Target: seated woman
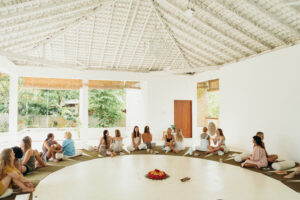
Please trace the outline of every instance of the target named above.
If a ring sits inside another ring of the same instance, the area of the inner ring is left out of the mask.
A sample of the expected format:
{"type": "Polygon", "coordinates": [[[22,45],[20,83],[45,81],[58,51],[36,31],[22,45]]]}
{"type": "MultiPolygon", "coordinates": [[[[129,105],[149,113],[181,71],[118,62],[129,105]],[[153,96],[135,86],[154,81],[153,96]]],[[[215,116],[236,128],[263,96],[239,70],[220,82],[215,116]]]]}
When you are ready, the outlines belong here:
{"type": "Polygon", "coordinates": [[[297,175],[300,175],[300,163],[299,165],[295,171],[285,176],[284,177],[284,178],[289,179],[293,178],[297,175]]]}
{"type": "Polygon", "coordinates": [[[113,139],[112,148],[113,152],[118,153],[122,152],[123,148],[123,142],[122,144],[123,138],[121,136],[120,130],[118,129],[116,129],[115,132],[115,137],[113,139]]]}
{"type": "Polygon", "coordinates": [[[104,130],[103,132],[103,136],[100,140],[97,150],[102,156],[106,156],[108,155],[112,157],[115,155],[111,148],[111,146],[113,142],[113,140],[111,136],[109,136],[109,132],[108,130],[104,130]]]}
{"type": "Polygon", "coordinates": [[[132,143],[132,144],[127,147],[127,150],[131,152],[131,151],[140,150],[145,150],[147,148],[146,144],[141,144],[141,135],[139,131],[139,127],[137,126],[135,126],[131,135],[132,143]]]}
{"type": "Polygon", "coordinates": [[[0,199],[3,198],[4,198],[11,195],[13,191],[11,190],[13,189],[9,189],[12,191],[8,194],[7,194],[9,187],[10,186],[12,181],[11,177],[7,175],[7,176],[0,178],[0,199]],[[2,197],[2,195],[5,195],[5,197],[2,197]]]}
{"type": "Polygon", "coordinates": [[[71,132],[67,131],[64,135],[65,139],[62,144],[62,151],[64,156],[66,156],[70,157],[75,156],[76,152],[74,142],[72,139],[72,135],[71,132]]]}
{"type": "Polygon", "coordinates": [[[182,133],[182,131],[179,127],[176,131],[175,141],[175,145],[174,152],[177,153],[185,149],[184,143],[183,140],[184,142],[184,137],[182,133]]]}
{"type": "Polygon", "coordinates": [[[215,137],[213,141],[215,145],[217,145],[216,147],[212,147],[208,150],[210,151],[206,151],[207,154],[212,153],[216,154],[219,153],[219,155],[225,154],[223,153],[227,151],[227,146],[226,148],[225,141],[226,139],[223,133],[222,129],[218,128],[216,131],[217,136],[215,137]]]}
{"type": "MultiPolygon", "coordinates": [[[[6,178],[6,181],[8,181],[4,183],[7,184],[7,182],[10,182],[7,177],[10,177],[10,180],[12,180],[14,184],[15,184],[21,188],[22,192],[26,193],[27,192],[33,192],[34,190],[33,184],[27,179],[23,176],[17,168],[15,168],[14,164],[15,156],[13,150],[10,148],[6,148],[8,149],[4,149],[1,153],[0,162],[1,163],[0,168],[0,177],[2,177],[6,178]]],[[[12,187],[12,184],[11,184],[7,187],[12,187]]]]}
{"type": "Polygon", "coordinates": [[[172,135],[172,130],[173,129],[169,128],[167,129],[167,133],[165,137],[165,143],[164,147],[165,145],[164,149],[166,152],[167,154],[169,151],[173,151],[176,152],[175,147],[175,138],[173,134],[172,135]]]}
{"type": "Polygon", "coordinates": [[[206,128],[208,127],[203,127],[203,132],[200,136],[200,145],[196,146],[196,150],[200,151],[204,151],[205,152],[213,149],[211,147],[210,144],[210,138],[209,134],[207,134],[208,129],[206,128]]]}
{"type": "Polygon", "coordinates": [[[54,140],[54,135],[53,133],[49,133],[47,136],[46,140],[44,142],[42,147],[43,151],[43,156],[47,162],[51,158],[53,158],[54,163],[59,161],[56,159],[56,153],[62,153],[62,148],[60,144],[58,144],[58,142],[54,140]]]}
{"type": "MultiPolygon", "coordinates": [[[[14,164],[17,169],[19,169],[19,171],[22,171],[22,160],[21,160],[23,156],[23,152],[21,148],[17,146],[13,147],[12,149],[15,155],[15,159],[14,164]]],[[[33,154],[34,154],[36,160],[35,165],[36,168],[46,167],[49,166],[45,163],[43,158],[37,150],[33,150],[33,154]]],[[[31,139],[29,136],[30,140],[31,142],[31,139]]]]}
{"type": "Polygon", "coordinates": [[[36,159],[34,153],[32,149],[32,142],[30,137],[28,136],[27,136],[23,138],[21,143],[21,147],[23,154],[22,160],[21,173],[22,171],[23,175],[27,175],[26,174],[34,171],[36,167],[35,168],[36,159]]]}
{"type": "Polygon", "coordinates": [[[157,145],[153,142],[152,141],[152,133],[151,135],[149,126],[145,126],[143,136],[142,134],[143,143],[146,144],[147,149],[152,149],[157,145]]]}
{"type": "Polygon", "coordinates": [[[259,136],[260,137],[262,141],[262,145],[266,152],[267,157],[268,161],[269,162],[271,163],[276,162],[277,158],[278,160],[278,155],[272,154],[274,155],[269,155],[266,150],[264,142],[263,143],[264,137],[264,133],[262,132],[257,132],[256,136],[259,136]]]}
{"type": "Polygon", "coordinates": [[[260,137],[256,136],[253,137],[253,142],[254,146],[253,148],[253,152],[252,156],[248,158],[245,162],[243,162],[241,166],[243,167],[254,168],[259,168],[266,167],[268,164],[267,158],[265,150],[262,145],[262,141],[260,137]]]}

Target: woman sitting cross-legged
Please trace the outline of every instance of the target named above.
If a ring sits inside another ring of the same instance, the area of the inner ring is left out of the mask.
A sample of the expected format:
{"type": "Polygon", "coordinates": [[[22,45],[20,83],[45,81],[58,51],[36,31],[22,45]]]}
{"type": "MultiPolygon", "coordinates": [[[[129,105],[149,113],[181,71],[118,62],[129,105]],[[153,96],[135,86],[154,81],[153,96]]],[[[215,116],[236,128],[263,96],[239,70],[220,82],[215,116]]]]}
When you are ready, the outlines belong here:
{"type": "MultiPolygon", "coordinates": [[[[1,153],[0,162],[0,176],[2,181],[2,177],[6,178],[5,183],[4,187],[6,186],[7,188],[7,183],[10,182],[9,179],[13,181],[13,183],[20,187],[23,193],[24,192],[33,192],[34,190],[33,184],[27,179],[23,176],[17,168],[15,168],[14,164],[15,156],[13,150],[10,148],[6,148],[8,149],[4,149],[1,153]],[[11,177],[9,178],[6,177],[11,177]]],[[[11,183],[8,187],[12,187],[12,185],[11,183]]]]}
{"type": "Polygon", "coordinates": [[[196,150],[200,151],[204,151],[205,152],[213,149],[212,148],[210,145],[210,138],[209,134],[207,134],[208,129],[206,128],[208,127],[203,127],[203,132],[200,136],[200,145],[198,146],[196,146],[196,150]]]}
{"type": "Polygon", "coordinates": [[[112,148],[113,152],[118,153],[122,152],[123,148],[123,142],[122,144],[123,138],[121,137],[121,133],[119,129],[116,129],[115,132],[115,137],[113,139],[112,148]]]}
{"type": "Polygon", "coordinates": [[[135,126],[133,130],[133,133],[131,134],[132,144],[127,147],[127,150],[131,152],[132,151],[139,150],[143,150],[147,149],[147,148],[146,144],[142,143],[141,142],[141,135],[139,131],[139,127],[137,126],[135,126]]]}
{"type": "Polygon", "coordinates": [[[104,130],[103,132],[103,136],[100,140],[98,148],[98,152],[103,156],[107,156],[108,155],[112,157],[115,155],[111,148],[112,142],[113,144],[113,140],[112,138],[109,134],[109,131],[108,130],[104,130]]]}
{"type": "Polygon", "coordinates": [[[27,175],[26,174],[34,171],[36,167],[35,166],[36,162],[36,158],[35,157],[34,152],[32,149],[32,142],[30,137],[28,136],[27,136],[22,139],[21,147],[23,154],[22,162],[21,171],[23,174],[23,175],[27,175]]]}
{"type": "Polygon", "coordinates": [[[143,143],[146,144],[147,148],[148,149],[152,149],[154,148],[156,144],[153,142],[152,141],[152,133],[151,135],[149,126],[145,126],[143,136],[142,134],[143,143]]]}
{"type": "Polygon", "coordinates": [[[243,167],[254,168],[259,168],[266,167],[268,164],[267,158],[265,150],[262,145],[262,141],[260,137],[258,136],[254,136],[253,139],[254,148],[253,146],[253,152],[252,156],[248,158],[245,162],[243,162],[241,166],[243,167]]]}
{"type": "Polygon", "coordinates": [[[271,163],[276,162],[277,158],[278,160],[278,155],[275,154],[271,155],[268,154],[264,143],[264,133],[262,132],[257,132],[256,136],[259,136],[260,137],[262,141],[262,145],[266,152],[267,157],[268,161],[269,162],[271,163]]]}
{"type": "Polygon", "coordinates": [[[225,141],[226,139],[223,133],[222,129],[218,128],[216,131],[217,136],[216,137],[213,141],[215,145],[218,145],[215,147],[211,147],[209,151],[206,152],[207,154],[212,153],[222,155],[227,151],[227,146],[226,148],[225,141]]]}
{"type": "Polygon", "coordinates": [[[43,156],[47,162],[52,157],[54,162],[58,162],[58,159],[56,157],[56,153],[62,153],[62,147],[58,142],[54,140],[54,135],[53,133],[49,133],[47,136],[46,140],[44,142],[42,147],[43,151],[43,156]]]}
{"type": "Polygon", "coordinates": [[[177,151],[175,148],[175,138],[173,134],[172,133],[172,129],[170,128],[167,129],[167,135],[166,133],[165,140],[164,149],[166,152],[167,154],[170,151],[178,152],[177,151]]]}
{"type": "Polygon", "coordinates": [[[73,140],[72,137],[72,133],[68,131],[64,134],[65,139],[62,144],[62,145],[63,156],[70,158],[71,157],[79,156],[83,153],[82,152],[81,150],[77,150],[75,149],[75,145],[73,140]]]}
{"type": "Polygon", "coordinates": [[[177,153],[185,149],[184,142],[184,137],[182,133],[182,131],[179,127],[176,131],[175,141],[175,145],[174,152],[177,153]]]}

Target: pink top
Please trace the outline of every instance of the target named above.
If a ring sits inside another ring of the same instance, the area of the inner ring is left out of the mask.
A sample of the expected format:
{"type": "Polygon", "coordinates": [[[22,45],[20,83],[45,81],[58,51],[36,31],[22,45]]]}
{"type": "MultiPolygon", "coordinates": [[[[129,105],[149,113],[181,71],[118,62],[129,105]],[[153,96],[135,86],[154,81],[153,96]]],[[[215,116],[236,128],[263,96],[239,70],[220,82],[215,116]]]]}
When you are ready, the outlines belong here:
{"type": "Polygon", "coordinates": [[[242,164],[243,167],[245,163],[249,163],[254,164],[258,166],[258,168],[266,167],[268,164],[266,153],[265,149],[262,148],[258,146],[254,146],[253,151],[253,153],[250,159],[251,160],[247,160],[243,163],[242,164]]]}

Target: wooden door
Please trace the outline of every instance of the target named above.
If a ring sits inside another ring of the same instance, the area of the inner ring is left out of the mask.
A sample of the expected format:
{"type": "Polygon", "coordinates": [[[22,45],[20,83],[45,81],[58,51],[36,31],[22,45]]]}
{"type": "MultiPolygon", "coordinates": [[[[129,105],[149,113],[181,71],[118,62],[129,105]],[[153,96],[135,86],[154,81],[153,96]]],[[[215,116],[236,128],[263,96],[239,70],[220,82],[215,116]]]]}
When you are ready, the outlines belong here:
{"type": "Polygon", "coordinates": [[[176,129],[178,128],[182,129],[183,134],[185,138],[191,138],[192,136],[192,101],[190,100],[175,100],[174,103],[174,124],[176,125],[176,129]]]}

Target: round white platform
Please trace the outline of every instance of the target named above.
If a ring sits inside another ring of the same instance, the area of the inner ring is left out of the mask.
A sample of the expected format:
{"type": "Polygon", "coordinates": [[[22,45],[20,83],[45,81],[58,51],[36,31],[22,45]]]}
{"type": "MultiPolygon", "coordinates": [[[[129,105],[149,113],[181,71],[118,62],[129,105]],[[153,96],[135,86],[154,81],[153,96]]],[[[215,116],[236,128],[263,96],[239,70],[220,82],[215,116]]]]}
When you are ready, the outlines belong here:
{"type": "Polygon", "coordinates": [[[185,199],[194,200],[205,199],[214,200],[221,199],[225,200],[246,199],[252,200],[281,199],[300,199],[300,195],[278,181],[263,175],[238,167],[207,160],[193,158],[173,156],[155,155],[130,155],[111,158],[96,159],[68,167],[53,173],[40,182],[34,194],[40,200],[95,200],[99,199],[112,200],[132,199],[133,200],[151,200],[156,199],[169,200],[181,200],[185,199]],[[162,181],[155,181],[147,179],[144,177],[147,172],[156,168],[166,171],[171,177],[162,181]],[[182,183],[179,179],[188,176],[192,178],[189,182],[182,183]]]}

